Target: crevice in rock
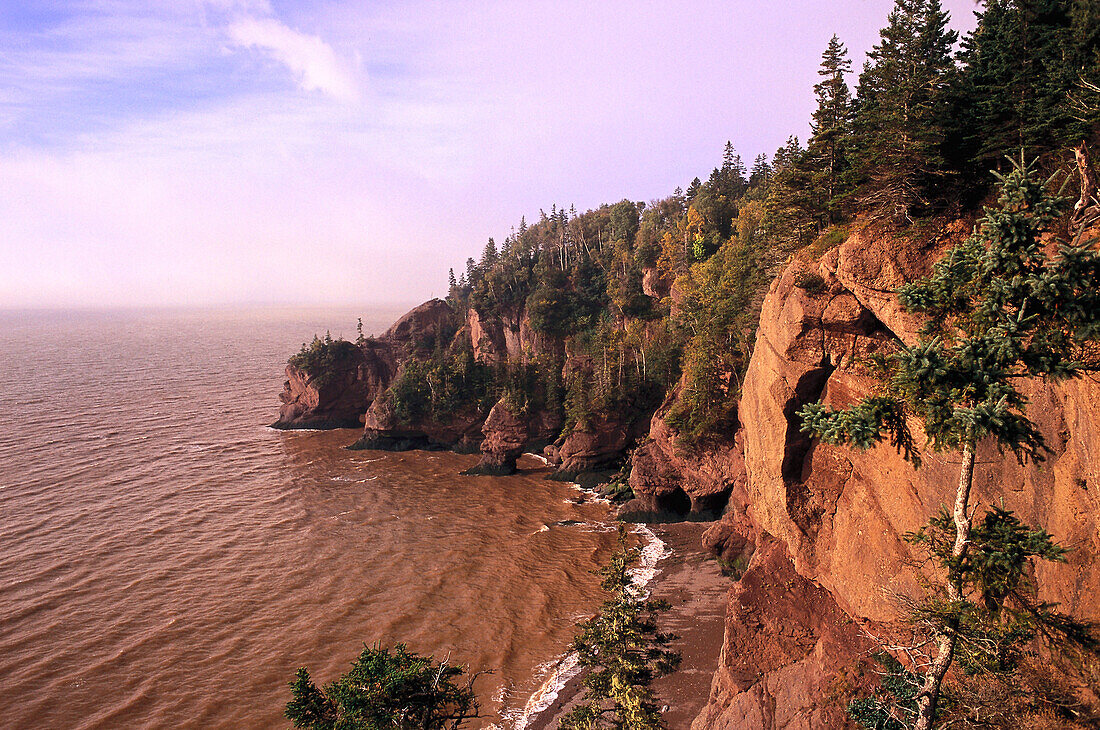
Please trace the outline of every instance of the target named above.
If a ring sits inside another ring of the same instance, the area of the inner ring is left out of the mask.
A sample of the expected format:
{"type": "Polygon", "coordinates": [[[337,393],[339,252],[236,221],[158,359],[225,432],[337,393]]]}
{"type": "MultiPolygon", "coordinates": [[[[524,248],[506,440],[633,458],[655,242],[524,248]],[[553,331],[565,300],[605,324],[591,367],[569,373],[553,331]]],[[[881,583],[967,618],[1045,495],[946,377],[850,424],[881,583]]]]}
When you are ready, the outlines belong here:
{"type": "Polygon", "coordinates": [[[796,382],[794,392],[784,408],[784,413],[787,423],[781,472],[785,487],[787,512],[792,519],[806,534],[812,531],[820,514],[807,509],[812,500],[804,481],[803,475],[806,461],[816,441],[809,434],[801,433],[802,419],[796,414],[804,405],[819,400],[829,377],[835,369],[827,353],[820,367],[807,371],[796,382]]]}

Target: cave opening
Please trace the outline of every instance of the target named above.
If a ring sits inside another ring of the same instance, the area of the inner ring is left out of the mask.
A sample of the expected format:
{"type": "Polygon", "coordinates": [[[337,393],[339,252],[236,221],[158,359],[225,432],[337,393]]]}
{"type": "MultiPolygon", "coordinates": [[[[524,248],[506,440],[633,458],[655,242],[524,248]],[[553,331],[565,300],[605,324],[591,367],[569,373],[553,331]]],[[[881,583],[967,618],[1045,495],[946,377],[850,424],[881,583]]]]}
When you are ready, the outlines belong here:
{"type": "Polygon", "coordinates": [[[681,517],[690,513],[692,505],[690,498],[682,488],[677,487],[670,493],[661,496],[658,500],[658,504],[661,510],[681,517]]]}

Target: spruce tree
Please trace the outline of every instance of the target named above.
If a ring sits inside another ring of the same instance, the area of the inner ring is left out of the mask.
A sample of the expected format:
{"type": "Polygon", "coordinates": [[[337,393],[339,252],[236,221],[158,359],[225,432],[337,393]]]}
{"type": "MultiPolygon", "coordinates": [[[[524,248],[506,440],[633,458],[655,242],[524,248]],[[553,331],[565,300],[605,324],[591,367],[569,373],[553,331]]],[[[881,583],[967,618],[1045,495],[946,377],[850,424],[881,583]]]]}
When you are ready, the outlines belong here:
{"type": "Polygon", "coordinates": [[[787,144],[777,150],[773,158],[772,173],[764,200],[766,236],[774,243],[771,254],[779,262],[797,248],[810,242],[817,230],[811,184],[803,160],[805,152],[796,136],[788,137],[787,144]]]}
{"type": "Polygon", "coordinates": [[[1100,84],[1100,11],[1094,2],[1066,2],[1062,0],[990,0],[980,15],[976,29],[965,38],[961,55],[963,70],[956,94],[956,132],[959,154],[967,159],[958,162],[972,178],[1003,162],[1004,156],[1022,148],[1040,156],[1077,145],[1100,125],[1100,110],[1084,110],[1075,102],[1084,83],[1100,84]]]}
{"type": "Polygon", "coordinates": [[[604,578],[600,586],[612,596],[601,607],[598,615],[580,624],[581,631],[570,647],[578,654],[580,663],[587,671],[584,680],[586,690],[582,701],[561,720],[559,730],[658,730],[664,726],[650,687],[652,680],[675,670],[681,659],[680,654],[666,647],[676,636],[659,632],[657,622],[659,614],[669,608],[668,602],[650,599],[644,589],[636,585],[632,570],[640,555],[640,549],[626,546],[626,528],[619,524],[619,549],[611,556],[609,564],[600,571],[604,578]]]}
{"type": "Polygon", "coordinates": [[[810,173],[810,182],[815,190],[822,223],[827,224],[838,221],[837,198],[841,193],[840,180],[848,164],[847,157],[851,131],[852,100],[845,76],[852,68],[846,47],[834,33],[824,53],[818,74],[823,78],[814,88],[818,105],[812,116],[811,133],[805,160],[810,173]]]}
{"type": "Polygon", "coordinates": [[[863,206],[875,214],[898,221],[909,220],[912,211],[928,203],[928,192],[943,167],[942,146],[945,135],[944,125],[946,97],[943,90],[955,70],[951,52],[958,35],[947,28],[949,14],[941,8],[938,0],[898,0],[888,19],[888,24],[880,33],[880,43],[873,47],[859,80],[857,112],[854,121],[856,136],[854,147],[858,152],[859,198],[863,206]]]}
{"type": "MultiPolygon", "coordinates": [[[[1044,236],[1068,207],[1068,200],[1048,194],[1045,184],[1021,158],[1002,182],[998,208],[988,209],[970,237],[939,260],[929,278],[900,288],[899,301],[909,311],[929,317],[918,343],[910,347],[897,342],[897,353],[878,362],[886,377],[883,391],[839,412],[815,403],[802,408],[803,429],[828,443],[870,448],[886,437],[918,467],[920,455],[907,425],[910,417],[920,418],[928,447],[962,454],[953,510],[932,521],[925,534],[940,533],[939,552],[948,577],[944,597],[931,617],[936,650],[914,696],[918,730],[929,730],[936,716],[942,684],[973,612],[975,590],[982,588],[972,566],[988,547],[972,529],[971,491],[977,446],[986,440],[1013,452],[1019,460],[1041,460],[1048,449],[1040,432],[1024,411],[1028,401],[1019,387],[1024,379],[1067,380],[1099,365],[1088,358],[1089,348],[1100,340],[1100,257],[1092,241],[1057,242],[1057,254],[1050,257],[1044,236]]],[[[1033,556],[1057,558],[1052,545],[1033,543],[1033,556]]]]}
{"type": "Polygon", "coordinates": [[[749,177],[748,183],[750,190],[757,191],[762,191],[769,180],[771,175],[771,167],[768,162],[767,155],[762,153],[755,158],[749,177]]]}

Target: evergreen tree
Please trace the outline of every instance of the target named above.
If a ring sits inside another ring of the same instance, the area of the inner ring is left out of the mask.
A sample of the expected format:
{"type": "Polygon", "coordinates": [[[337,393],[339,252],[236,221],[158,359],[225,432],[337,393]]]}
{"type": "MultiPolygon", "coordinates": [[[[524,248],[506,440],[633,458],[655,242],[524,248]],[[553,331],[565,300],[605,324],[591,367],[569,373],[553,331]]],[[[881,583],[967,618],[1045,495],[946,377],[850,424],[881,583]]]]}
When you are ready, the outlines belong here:
{"type": "Polygon", "coordinates": [[[833,35],[824,53],[818,74],[823,80],[814,86],[818,106],[813,114],[811,126],[812,132],[805,159],[810,172],[809,181],[816,193],[818,208],[824,225],[838,221],[837,199],[842,193],[840,180],[848,165],[847,155],[850,143],[852,100],[844,75],[852,70],[847,50],[837,36],[833,35]]]}
{"type": "Polygon", "coordinates": [[[797,137],[791,136],[786,145],[778,149],[773,157],[772,175],[764,201],[764,226],[766,235],[773,245],[771,253],[775,260],[781,260],[794,250],[810,242],[817,229],[811,186],[805,166],[802,162],[805,152],[797,137]]]}
{"type": "Polygon", "coordinates": [[[490,237],[483,251],[479,267],[482,271],[487,271],[498,261],[498,251],[494,239],[490,237]]]}
{"type": "Polygon", "coordinates": [[[610,564],[600,571],[604,578],[601,587],[613,595],[601,606],[599,615],[580,624],[581,632],[572,644],[587,672],[584,679],[586,690],[584,701],[563,718],[559,726],[560,730],[657,730],[664,725],[649,686],[653,679],[673,671],[680,663],[681,655],[666,648],[675,636],[658,632],[657,616],[669,607],[668,602],[649,599],[644,590],[636,585],[631,570],[640,555],[639,548],[627,548],[625,526],[619,525],[619,548],[611,557],[610,564]]]}
{"type": "MultiPolygon", "coordinates": [[[[686,192],[684,194],[689,202],[697,195],[701,186],[701,180],[696,176],[689,185],[686,192]]],[[[677,189],[676,195],[680,195],[678,187],[677,189]]]]}
{"type": "Polygon", "coordinates": [[[755,159],[749,176],[748,185],[751,190],[762,190],[769,180],[771,175],[771,168],[768,162],[766,154],[760,153],[755,159]]]}
{"type": "Polygon", "coordinates": [[[990,0],[978,20],[977,27],[964,41],[962,78],[955,93],[955,146],[958,150],[956,165],[964,168],[971,180],[1003,162],[1004,156],[1022,148],[1040,156],[1079,143],[1100,127],[1100,110],[1084,110],[1074,102],[1084,83],[1100,84],[1100,10],[1095,2],[1067,2],[1063,0],[990,0]]]}
{"type": "Polygon", "coordinates": [[[292,699],[286,704],[285,715],[298,728],[313,730],[456,730],[468,719],[477,717],[478,707],[470,684],[463,686],[454,683],[463,673],[462,669],[408,652],[400,643],[393,650],[365,647],[348,672],[321,689],[314,684],[306,668],[298,668],[295,679],[291,681],[292,699]]]}
{"type": "MultiPolygon", "coordinates": [[[[942,683],[964,636],[974,625],[974,590],[988,600],[987,581],[973,566],[994,545],[973,530],[970,500],[978,444],[988,439],[1021,459],[1042,459],[1047,448],[1039,431],[1024,411],[1027,400],[1020,387],[1024,379],[1067,380],[1100,365],[1089,361],[1088,352],[1100,339],[1100,254],[1094,250],[1095,241],[1058,242],[1058,255],[1050,257],[1043,236],[1068,206],[1068,200],[1047,194],[1044,184],[1021,159],[1002,183],[998,209],[989,209],[969,238],[938,261],[929,279],[902,287],[898,299],[906,309],[929,317],[919,343],[911,347],[898,342],[898,353],[877,363],[889,377],[883,393],[867,398],[846,411],[835,411],[817,403],[802,408],[803,429],[829,443],[868,448],[887,436],[917,466],[920,460],[906,422],[909,415],[920,418],[930,448],[962,452],[954,509],[929,525],[942,537],[930,544],[948,571],[944,596],[925,617],[932,625],[935,650],[914,697],[918,730],[929,730],[936,716],[942,683]]],[[[1030,542],[1031,555],[1057,559],[1049,539],[1030,542]]],[[[1013,529],[1004,519],[1000,519],[1002,537],[1013,529]]],[[[1027,555],[1014,547],[1016,557],[1025,562],[1027,555]]],[[[993,604],[999,610],[1003,594],[993,604]]]]}
{"type": "Polygon", "coordinates": [[[943,90],[954,72],[952,49],[958,34],[947,29],[948,13],[942,10],[938,0],[897,0],[886,27],[880,31],[880,43],[873,47],[859,80],[857,109],[854,121],[856,136],[853,146],[858,152],[857,167],[861,185],[859,195],[861,204],[874,213],[897,221],[908,220],[912,211],[928,203],[928,192],[943,169],[942,147],[945,135],[944,127],[946,98],[943,90]]]}
{"type": "Polygon", "coordinates": [[[746,168],[739,154],[737,154],[731,141],[727,141],[723,153],[723,160],[721,168],[717,172],[717,179],[721,187],[719,193],[731,199],[735,200],[743,195],[748,184],[746,178],[746,168]]]}

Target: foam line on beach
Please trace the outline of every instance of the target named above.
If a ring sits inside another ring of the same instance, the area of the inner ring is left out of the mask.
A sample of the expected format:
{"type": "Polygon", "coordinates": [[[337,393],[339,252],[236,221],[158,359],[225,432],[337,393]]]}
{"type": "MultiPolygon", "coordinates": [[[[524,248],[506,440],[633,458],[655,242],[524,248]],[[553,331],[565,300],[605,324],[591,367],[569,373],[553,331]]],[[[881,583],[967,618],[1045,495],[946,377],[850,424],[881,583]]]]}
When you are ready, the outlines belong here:
{"type": "MultiPolygon", "coordinates": [[[[577,676],[580,672],[579,656],[572,652],[552,662],[540,666],[541,671],[549,670],[549,675],[527,701],[523,709],[514,713],[507,713],[504,719],[512,724],[513,730],[524,730],[537,715],[550,707],[570,680],[577,676]]],[[[639,589],[648,593],[647,586],[660,571],[656,564],[672,554],[672,550],[645,525],[636,525],[633,532],[641,537],[644,541],[638,566],[631,569],[630,573],[639,589]]]]}

